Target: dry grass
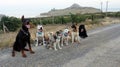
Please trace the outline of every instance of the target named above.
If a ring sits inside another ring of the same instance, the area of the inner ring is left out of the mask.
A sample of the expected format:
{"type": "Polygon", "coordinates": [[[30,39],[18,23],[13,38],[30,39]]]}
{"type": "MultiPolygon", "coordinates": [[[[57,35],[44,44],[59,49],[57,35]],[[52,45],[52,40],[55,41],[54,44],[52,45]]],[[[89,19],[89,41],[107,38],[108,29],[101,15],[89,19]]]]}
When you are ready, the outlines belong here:
{"type": "Polygon", "coordinates": [[[13,42],[15,41],[16,33],[17,32],[12,32],[8,33],[0,34],[0,47],[7,47],[12,46],[13,42]]]}
{"type": "MultiPolygon", "coordinates": [[[[9,47],[11,47],[13,44],[15,40],[16,36],[18,32],[9,32],[11,33],[0,34],[0,48],[9,47]]],[[[83,22],[86,23],[86,29],[88,30],[98,27],[105,25],[111,24],[114,23],[119,23],[120,21],[120,20],[112,18],[113,19],[109,18],[104,18],[106,19],[102,19],[101,22],[102,23],[96,24],[89,24],[89,21],[83,22]]],[[[71,24],[64,25],[60,24],[53,24],[55,25],[52,24],[50,25],[45,25],[43,26],[46,34],[46,32],[54,32],[58,30],[62,30],[67,27],[70,29],[71,24]]],[[[36,32],[36,28],[32,28],[31,30],[30,28],[31,38],[33,40],[35,40],[36,32]]],[[[79,23],[78,26],[80,25],[79,23]]]]}

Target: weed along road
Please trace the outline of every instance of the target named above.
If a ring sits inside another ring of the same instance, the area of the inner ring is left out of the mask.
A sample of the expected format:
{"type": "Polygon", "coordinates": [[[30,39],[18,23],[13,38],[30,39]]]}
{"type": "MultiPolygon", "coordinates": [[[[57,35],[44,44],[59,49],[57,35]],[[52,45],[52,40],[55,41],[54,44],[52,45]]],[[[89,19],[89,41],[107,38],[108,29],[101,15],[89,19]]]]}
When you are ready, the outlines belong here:
{"type": "Polygon", "coordinates": [[[112,24],[112,25],[101,27],[88,31],[88,38],[84,39],[81,40],[81,44],[73,43],[75,44],[69,44],[68,46],[64,46],[62,49],[57,51],[45,49],[43,46],[33,47],[33,49],[35,52],[35,54],[30,54],[29,52],[25,52],[27,53],[27,58],[23,58],[21,55],[21,53],[16,53],[16,55],[15,57],[11,57],[11,48],[7,48],[2,50],[0,50],[0,67],[120,67],[120,24],[112,24]]]}

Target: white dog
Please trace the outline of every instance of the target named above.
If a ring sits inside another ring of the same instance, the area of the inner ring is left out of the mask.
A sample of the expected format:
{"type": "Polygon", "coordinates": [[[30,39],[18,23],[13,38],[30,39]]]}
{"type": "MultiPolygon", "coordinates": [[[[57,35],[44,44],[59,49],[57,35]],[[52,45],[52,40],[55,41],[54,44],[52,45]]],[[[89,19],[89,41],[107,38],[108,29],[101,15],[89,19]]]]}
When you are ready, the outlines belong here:
{"type": "Polygon", "coordinates": [[[70,36],[70,31],[68,29],[64,29],[62,33],[61,45],[62,47],[64,43],[65,44],[68,45],[68,41],[70,36]]]}
{"type": "Polygon", "coordinates": [[[41,44],[45,45],[44,37],[43,26],[41,25],[37,25],[37,29],[36,36],[36,46],[43,45],[41,44]]]}

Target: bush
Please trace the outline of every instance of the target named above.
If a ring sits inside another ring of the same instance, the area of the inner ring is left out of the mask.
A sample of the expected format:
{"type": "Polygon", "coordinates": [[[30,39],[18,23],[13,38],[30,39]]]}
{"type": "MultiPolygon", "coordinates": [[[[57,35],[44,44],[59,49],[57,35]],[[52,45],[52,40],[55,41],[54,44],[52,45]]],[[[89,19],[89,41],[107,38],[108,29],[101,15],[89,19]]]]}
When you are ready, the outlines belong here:
{"type": "Polygon", "coordinates": [[[3,22],[4,24],[8,29],[10,31],[15,31],[21,26],[21,22],[20,19],[13,17],[9,17],[5,16],[1,18],[0,26],[0,30],[3,30],[3,22]]]}

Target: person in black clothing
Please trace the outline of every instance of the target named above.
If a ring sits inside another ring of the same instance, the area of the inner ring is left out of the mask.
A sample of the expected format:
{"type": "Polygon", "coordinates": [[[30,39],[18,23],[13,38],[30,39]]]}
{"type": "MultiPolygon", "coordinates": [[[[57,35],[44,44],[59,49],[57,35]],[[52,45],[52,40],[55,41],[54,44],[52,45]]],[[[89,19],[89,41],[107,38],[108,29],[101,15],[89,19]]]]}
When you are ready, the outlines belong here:
{"type": "Polygon", "coordinates": [[[88,37],[87,32],[85,28],[85,25],[81,24],[79,27],[79,35],[81,38],[85,38],[88,37]]]}

